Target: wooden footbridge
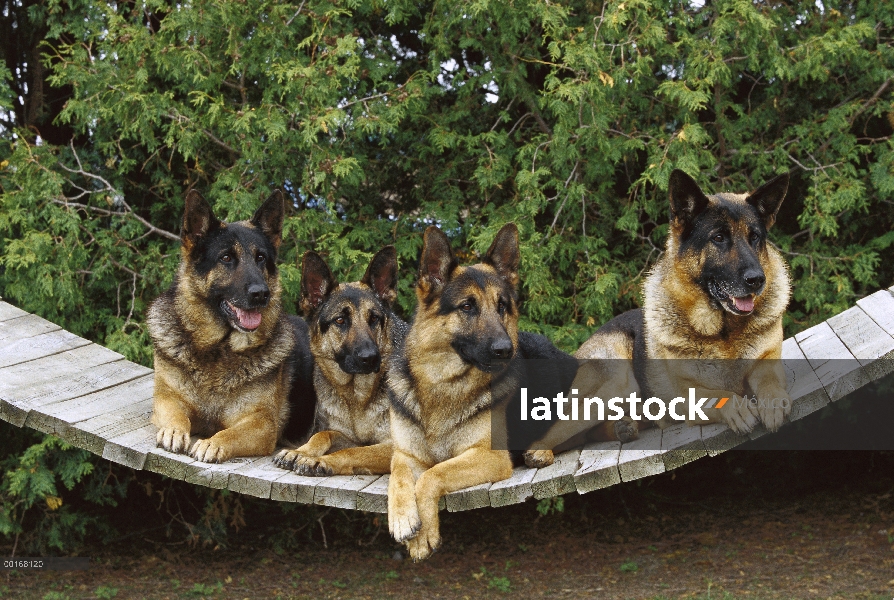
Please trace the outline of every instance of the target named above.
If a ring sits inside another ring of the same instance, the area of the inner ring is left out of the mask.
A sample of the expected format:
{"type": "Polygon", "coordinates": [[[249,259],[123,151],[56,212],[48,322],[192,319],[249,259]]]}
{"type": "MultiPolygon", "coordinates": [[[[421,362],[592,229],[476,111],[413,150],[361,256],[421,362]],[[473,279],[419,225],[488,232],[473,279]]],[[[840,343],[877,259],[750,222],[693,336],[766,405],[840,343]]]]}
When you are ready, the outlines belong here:
{"type": "MultiPolygon", "coordinates": [[[[25,426],[53,435],[114,462],[212,488],[229,490],[262,498],[386,513],[388,476],[349,476],[307,477],[275,467],[270,457],[239,459],[222,464],[208,464],[155,447],[156,428],[148,422],[152,407],[153,370],[125,360],[123,356],[68,332],[50,322],[0,301],[0,418],[19,427],[25,426]]],[[[768,432],[760,427],[747,436],[736,434],[724,425],[688,426],[681,424],[669,428],[645,430],[639,440],[623,445],[617,442],[596,443],[558,455],[554,464],[543,469],[517,468],[510,479],[454,492],[442,499],[442,509],[458,511],[488,506],[497,507],[574,492],[583,493],[671,470],[702,457],[713,456],[768,432]]],[[[783,342],[783,357],[793,406],[790,421],[795,421],[894,370],[894,286],[857,301],[856,306],[783,342]]]]}

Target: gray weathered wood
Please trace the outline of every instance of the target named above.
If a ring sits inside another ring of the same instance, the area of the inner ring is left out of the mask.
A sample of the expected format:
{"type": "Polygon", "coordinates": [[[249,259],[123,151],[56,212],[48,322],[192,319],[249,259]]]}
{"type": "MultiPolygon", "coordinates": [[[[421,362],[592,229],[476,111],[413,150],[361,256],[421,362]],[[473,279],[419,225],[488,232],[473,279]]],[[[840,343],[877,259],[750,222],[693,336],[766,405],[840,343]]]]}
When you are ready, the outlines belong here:
{"type": "Polygon", "coordinates": [[[661,447],[661,454],[666,470],[671,470],[705,456],[707,452],[701,439],[701,426],[695,425],[691,426],[685,423],[678,423],[662,430],[661,447]]]}
{"type": "Polygon", "coordinates": [[[894,369],[894,363],[890,360],[894,355],[894,338],[884,330],[860,307],[856,306],[830,318],[827,322],[833,331],[846,346],[863,367],[868,380],[873,381],[882,378],[894,369]]]}
{"type": "Polygon", "coordinates": [[[661,449],[662,430],[656,427],[641,430],[639,439],[622,445],[619,458],[618,467],[622,481],[629,481],[665,472],[665,466],[661,456],[661,449]]]}
{"type": "Polygon", "coordinates": [[[387,493],[390,475],[382,475],[366,487],[358,491],[356,509],[362,511],[380,513],[387,513],[387,493]]]}
{"type": "Polygon", "coordinates": [[[497,507],[520,503],[524,502],[533,495],[532,481],[538,470],[522,466],[514,469],[511,477],[505,480],[493,484],[489,489],[490,501],[490,506],[497,507]]]}
{"type": "Polygon", "coordinates": [[[99,365],[122,360],[124,356],[93,343],[28,362],[0,368],[0,398],[10,389],[24,386],[30,383],[45,381],[51,378],[59,378],[73,375],[99,365]]]}
{"type": "Polygon", "coordinates": [[[369,475],[342,476],[336,475],[325,478],[314,488],[314,504],[349,509],[356,509],[357,497],[357,492],[372,483],[379,476],[369,475]]]}
{"type": "Polygon", "coordinates": [[[53,355],[61,352],[90,344],[91,342],[59,328],[58,330],[22,339],[10,340],[0,345],[0,368],[14,365],[53,355]]]}
{"type": "Polygon", "coordinates": [[[894,336],[894,294],[889,290],[881,290],[857,301],[857,305],[863,310],[889,335],[894,336]]]}
{"type": "Polygon", "coordinates": [[[580,467],[574,475],[575,486],[579,494],[581,494],[611,486],[621,482],[618,466],[618,461],[620,456],[621,442],[615,441],[611,442],[597,442],[586,445],[583,449],[579,458],[580,467]]]}
{"type": "Polygon", "coordinates": [[[782,347],[783,366],[786,374],[786,387],[792,401],[792,407],[789,417],[789,421],[795,421],[821,408],[829,403],[830,399],[828,394],[793,337],[784,341],[782,347]]]}
{"type": "Polygon", "coordinates": [[[60,330],[60,326],[34,315],[26,314],[27,315],[4,321],[0,321],[0,345],[4,346],[17,340],[29,339],[42,334],[60,330]]]}
{"type": "Polygon", "coordinates": [[[865,385],[868,381],[860,363],[855,359],[847,348],[835,334],[827,322],[823,322],[796,335],[795,339],[826,390],[831,400],[835,401],[865,385]]]}
{"type": "Polygon", "coordinates": [[[147,424],[141,428],[108,440],[103,448],[102,457],[113,462],[138,470],[142,470],[146,462],[148,453],[155,448],[155,442],[157,430],[153,425],[147,424]]]}
{"type": "Polygon", "coordinates": [[[284,474],[274,481],[271,488],[271,499],[273,500],[293,502],[307,504],[313,504],[315,487],[325,480],[321,477],[311,477],[299,475],[293,471],[287,470],[283,470],[284,474]]]}
{"type": "Polygon", "coordinates": [[[264,456],[247,463],[230,472],[228,488],[232,491],[261,498],[270,499],[273,481],[283,476],[283,470],[275,465],[270,456],[264,456]]]}
{"type": "Polygon", "coordinates": [[[18,308],[4,301],[0,301],[0,321],[4,321],[24,316],[30,314],[25,311],[18,308]]]}
{"type": "Polygon", "coordinates": [[[104,413],[88,419],[71,424],[60,432],[60,437],[76,446],[101,455],[106,441],[144,427],[148,423],[152,408],[151,398],[110,413],[104,413]]]}
{"type": "Polygon", "coordinates": [[[748,436],[736,433],[729,428],[726,424],[710,424],[706,425],[702,425],[702,442],[709,456],[715,456],[749,440],[748,436]]]}
{"type": "Polygon", "coordinates": [[[484,507],[490,505],[490,499],[489,490],[493,483],[485,483],[449,493],[444,496],[446,507],[449,512],[457,512],[484,507]]]}
{"type": "Polygon", "coordinates": [[[574,475],[580,467],[579,458],[582,450],[576,449],[564,452],[556,456],[552,465],[538,469],[536,474],[532,481],[533,496],[537,499],[541,499],[556,496],[575,491],[574,475]]]}

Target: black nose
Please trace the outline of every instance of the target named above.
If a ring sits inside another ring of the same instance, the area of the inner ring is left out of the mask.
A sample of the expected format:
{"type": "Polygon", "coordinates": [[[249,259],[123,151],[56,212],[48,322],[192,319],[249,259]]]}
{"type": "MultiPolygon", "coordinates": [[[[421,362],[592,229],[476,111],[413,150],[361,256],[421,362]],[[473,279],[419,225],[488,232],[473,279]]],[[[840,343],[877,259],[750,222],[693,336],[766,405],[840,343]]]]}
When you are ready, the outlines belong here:
{"type": "Polygon", "coordinates": [[[491,345],[490,351],[493,358],[502,359],[507,359],[511,357],[512,351],[512,343],[510,339],[506,337],[494,341],[491,345]]]}
{"type": "Polygon", "coordinates": [[[358,351],[355,356],[357,360],[363,367],[372,371],[376,369],[380,366],[380,354],[377,349],[373,347],[374,348],[363,348],[358,351]]]}
{"type": "Polygon", "coordinates": [[[752,290],[756,290],[763,286],[766,278],[761,270],[753,269],[749,269],[743,275],[746,286],[752,290]]]}
{"type": "Polygon", "coordinates": [[[250,302],[255,306],[264,305],[268,302],[270,295],[269,288],[264,284],[252,284],[248,287],[247,292],[250,302]]]}

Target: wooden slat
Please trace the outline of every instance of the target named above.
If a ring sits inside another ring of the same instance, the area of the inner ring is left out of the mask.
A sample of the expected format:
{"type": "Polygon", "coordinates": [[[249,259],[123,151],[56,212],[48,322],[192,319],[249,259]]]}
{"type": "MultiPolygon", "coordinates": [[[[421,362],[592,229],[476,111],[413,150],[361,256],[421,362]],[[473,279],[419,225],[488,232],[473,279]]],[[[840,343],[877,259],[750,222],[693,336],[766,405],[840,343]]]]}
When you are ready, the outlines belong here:
{"type": "Polygon", "coordinates": [[[283,476],[283,470],[275,465],[270,456],[264,456],[237,468],[230,472],[228,488],[232,491],[261,498],[269,499],[271,494],[273,481],[283,476]]]}
{"type": "Polygon", "coordinates": [[[706,456],[707,452],[701,439],[701,425],[691,426],[685,423],[679,423],[662,430],[661,447],[661,456],[665,466],[665,470],[672,470],[697,459],[706,456]]]}
{"type": "Polygon", "coordinates": [[[863,310],[889,335],[894,336],[894,293],[889,290],[881,290],[857,301],[857,305],[863,310]]]}
{"type": "Polygon", "coordinates": [[[582,450],[577,449],[567,451],[556,456],[552,465],[538,469],[532,483],[533,494],[536,499],[541,499],[556,496],[575,491],[574,475],[580,467],[579,458],[582,450]]]}
{"type": "Polygon", "coordinates": [[[138,470],[142,470],[146,462],[147,454],[154,448],[157,430],[153,425],[147,424],[141,428],[108,440],[103,448],[102,457],[113,462],[138,470]]]}
{"type": "Polygon", "coordinates": [[[749,440],[748,436],[736,433],[729,428],[726,424],[710,424],[701,426],[701,438],[708,455],[713,457],[745,442],[749,440]]]}
{"type": "Polygon", "coordinates": [[[34,315],[26,314],[27,315],[4,321],[0,321],[0,348],[17,340],[29,339],[42,334],[54,331],[61,330],[60,326],[34,315]]]}
{"type": "Polygon", "coordinates": [[[336,475],[325,478],[314,488],[314,504],[355,510],[357,501],[357,492],[366,487],[378,478],[378,476],[368,475],[340,476],[336,475]]]}
{"type": "Polygon", "coordinates": [[[786,375],[786,387],[792,400],[792,409],[789,416],[789,421],[795,421],[829,404],[830,400],[829,396],[813,369],[801,350],[794,338],[784,340],[782,348],[783,365],[786,375]]]}
{"type": "Polygon", "coordinates": [[[511,477],[507,479],[493,484],[489,489],[490,503],[491,507],[497,507],[520,503],[524,502],[533,495],[532,481],[538,470],[522,466],[514,469],[511,477]]]}
{"type": "Polygon", "coordinates": [[[796,335],[795,339],[829,395],[831,400],[835,401],[861,387],[869,382],[860,364],[836,335],[826,321],[796,335]]]}
{"type": "Polygon", "coordinates": [[[484,507],[490,505],[490,499],[489,490],[493,483],[485,483],[449,493],[444,496],[447,510],[450,512],[457,512],[484,507]]]}
{"type": "Polygon", "coordinates": [[[827,321],[834,332],[850,351],[863,367],[868,380],[873,381],[882,378],[894,369],[894,363],[891,359],[894,355],[894,338],[884,330],[860,307],[855,306],[831,318],[827,321]]]}
{"type": "Polygon", "coordinates": [[[90,344],[89,341],[59,328],[58,330],[23,339],[10,340],[0,345],[0,368],[27,362],[90,344]]]}
{"type": "Polygon", "coordinates": [[[106,440],[121,436],[145,426],[149,421],[152,408],[151,400],[143,400],[142,402],[129,405],[121,410],[111,413],[106,413],[75,423],[71,424],[60,432],[60,437],[72,444],[101,456],[106,440]]]}
{"type": "Polygon", "coordinates": [[[358,491],[357,496],[357,510],[368,512],[383,513],[387,513],[387,493],[390,475],[382,475],[366,487],[358,491]]]}
{"type": "Polygon", "coordinates": [[[662,430],[656,427],[640,431],[640,437],[636,440],[622,445],[618,465],[621,481],[629,481],[665,472],[665,466],[661,456],[661,446],[662,430]]]}
{"type": "Polygon", "coordinates": [[[583,449],[579,458],[580,467],[574,476],[575,486],[579,494],[581,494],[611,486],[621,482],[618,466],[621,446],[621,442],[597,442],[586,445],[583,449]]]}
{"type": "Polygon", "coordinates": [[[25,311],[18,308],[4,301],[0,301],[0,321],[4,321],[24,316],[30,314],[25,311]]]}
{"type": "Polygon", "coordinates": [[[324,478],[303,476],[299,475],[293,471],[283,470],[284,474],[272,483],[271,490],[271,500],[294,502],[308,504],[313,504],[315,487],[324,481],[324,478]]]}

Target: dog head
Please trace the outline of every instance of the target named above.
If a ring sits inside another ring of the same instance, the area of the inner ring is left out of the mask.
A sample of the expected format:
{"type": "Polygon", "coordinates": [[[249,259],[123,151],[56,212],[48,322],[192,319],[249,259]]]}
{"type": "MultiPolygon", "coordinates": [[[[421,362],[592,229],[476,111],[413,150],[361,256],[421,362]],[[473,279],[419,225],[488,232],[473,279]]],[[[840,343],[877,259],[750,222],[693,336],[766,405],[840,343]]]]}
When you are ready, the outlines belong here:
{"type": "Polygon", "coordinates": [[[391,347],[387,326],[391,314],[390,305],[396,297],[397,273],[396,249],[392,246],[386,246],[373,257],[362,279],[358,282],[339,284],[324,261],[317,253],[309,251],[304,255],[302,267],[302,295],[300,303],[311,325],[311,348],[318,361],[334,360],[342,371],[350,375],[380,372],[384,350],[391,347]]]}
{"type": "Polygon", "coordinates": [[[427,328],[423,335],[430,344],[448,344],[463,362],[487,373],[500,372],[516,354],[518,345],[518,308],[517,287],[520,256],[517,227],[510,222],[500,230],[481,263],[465,267],[459,266],[445,234],[433,225],[425,231],[418,283],[416,288],[419,307],[414,325],[427,328]]]}
{"type": "Polygon", "coordinates": [[[787,190],[789,178],[787,174],[778,176],[763,185],[751,194],[729,194],[705,195],[694,180],[683,171],[674,170],[670,176],[669,189],[671,217],[671,237],[668,249],[677,253],[677,264],[688,271],[687,275],[709,296],[715,307],[737,316],[750,314],[755,309],[755,299],[764,291],[767,280],[764,269],[768,229],[772,226],[787,190]]]}
{"type": "Polygon", "coordinates": [[[206,200],[194,190],[187,195],[183,220],[181,253],[182,261],[180,284],[206,303],[211,312],[238,332],[249,333],[258,330],[272,308],[278,311],[280,291],[276,263],[284,216],[284,198],[278,189],[260,206],[250,220],[227,224],[217,219],[206,200]]]}

